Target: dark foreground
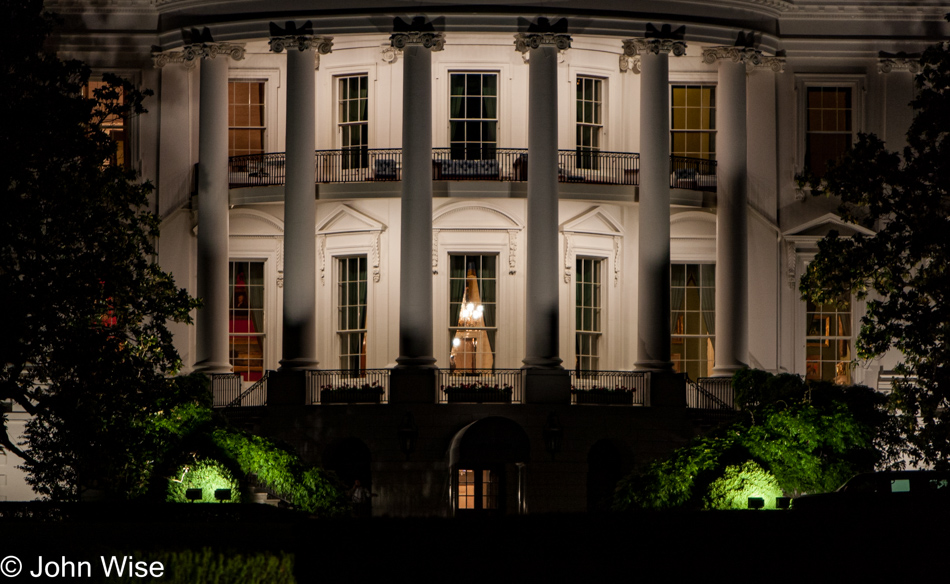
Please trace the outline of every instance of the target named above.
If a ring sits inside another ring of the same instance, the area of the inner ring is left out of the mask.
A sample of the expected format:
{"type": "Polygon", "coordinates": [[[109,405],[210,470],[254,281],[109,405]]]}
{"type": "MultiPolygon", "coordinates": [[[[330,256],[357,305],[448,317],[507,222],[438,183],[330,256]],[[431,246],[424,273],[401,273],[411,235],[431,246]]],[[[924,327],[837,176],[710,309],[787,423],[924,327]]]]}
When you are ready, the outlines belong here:
{"type": "Polygon", "coordinates": [[[621,516],[549,515],[484,519],[406,519],[316,520],[264,506],[232,507],[226,512],[206,506],[102,507],[87,505],[63,513],[61,519],[11,518],[0,520],[0,559],[16,554],[28,569],[10,581],[38,581],[27,574],[39,557],[78,560],[103,554],[211,548],[227,555],[265,551],[293,553],[296,582],[556,582],[645,581],[653,582],[728,581],[873,581],[916,582],[945,577],[945,559],[950,539],[950,512],[922,514],[855,512],[832,515],[814,515],[791,511],[698,512],[633,514],[621,516]]]}

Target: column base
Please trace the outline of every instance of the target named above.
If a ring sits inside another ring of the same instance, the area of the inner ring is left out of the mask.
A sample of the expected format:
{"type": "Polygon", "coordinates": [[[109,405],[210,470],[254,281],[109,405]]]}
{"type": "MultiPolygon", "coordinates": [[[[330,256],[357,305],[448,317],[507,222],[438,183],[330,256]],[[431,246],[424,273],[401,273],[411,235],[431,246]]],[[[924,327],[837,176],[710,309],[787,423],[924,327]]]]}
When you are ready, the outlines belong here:
{"type": "Polygon", "coordinates": [[[521,368],[523,369],[529,370],[538,369],[563,370],[562,363],[562,359],[555,357],[527,357],[523,359],[524,367],[521,368]]]}
{"type": "Polygon", "coordinates": [[[278,371],[282,372],[291,371],[301,371],[314,370],[318,369],[318,361],[304,358],[296,358],[292,359],[283,359],[279,362],[280,364],[278,371]]]}
{"type": "Polygon", "coordinates": [[[713,377],[732,377],[736,372],[749,367],[745,364],[741,363],[736,363],[734,364],[719,366],[714,366],[713,370],[710,376],[713,377]]]}
{"type": "Polygon", "coordinates": [[[390,388],[389,403],[436,403],[436,379],[438,370],[433,366],[425,368],[419,367],[398,366],[390,371],[390,388]]]}
{"type": "Polygon", "coordinates": [[[669,372],[663,372],[653,371],[650,377],[650,400],[649,405],[652,407],[672,407],[685,408],[687,404],[686,395],[686,378],[684,374],[669,372]]]}
{"type": "Polygon", "coordinates": [[[207,360],[198,362],[194,365],[193,370],[195,372],[199,372],[207,374],[229,374],[233,372],[232,365],[228,362],[218,362],[207,360]]]}
{"type": "Polygon", "coordinates": [[[269,371],[267,379],[267,405],[291,405],[295,406],[306,405],[307,401],[306,390],[306,373],[301,370],[282,370],[269,371]]]}
{"type": "Polygon", "coordinates": [[[534,368],[524,367],[524,377],[525,403],[558,404],[570,404],[570,372],[562,368],[534,368]]]}
{"type": "Polygon", "coordinates": [[[673,373],[673,361],[641,361],[634,364],[635,370],[640,371],[646,371],[664,373],[673,373]]]}

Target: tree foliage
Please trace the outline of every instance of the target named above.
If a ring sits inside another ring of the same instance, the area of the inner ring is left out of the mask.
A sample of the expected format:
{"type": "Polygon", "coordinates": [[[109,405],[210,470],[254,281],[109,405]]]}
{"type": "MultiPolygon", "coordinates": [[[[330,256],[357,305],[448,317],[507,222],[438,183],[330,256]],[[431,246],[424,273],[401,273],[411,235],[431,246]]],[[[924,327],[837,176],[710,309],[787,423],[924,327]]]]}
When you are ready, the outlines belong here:
{"type": "Polygon", "coordinates": [[[895,458],[900,436],[893,418],[886,409],[883,396],[864,386],[843,387],[823,382],[806,382],[796,375],[772,375],[762,371],[742,370],[733,379],[738,403],[742,409],[740,420],[708,435],[694,439],[690,444],[673,452],[670,458],[656,462],[620,481],[615,498],[615,508],[619,510],[715,507],[726,500],[723,484],[738,484],[727,477],[727,468],[734,467],[740,469],[751,461],[772,475],[783,491],[791,496],[833,490],[855,474],[872,470],[877,466],[891,464],[895,458]]]}
{"type": "Polygon", "coordinates": [[[842,293],[868,300],[856,346],[858,357],[870,360],[896,347],[904,357],[897,371],[904,376],[894,384],[893,405],[899,410],[912,447],[912,456],[942,468],[950,468],[950,266],[950,53],[950,43],[945,42],[927,50],[921,59],[923,70],[916,78],[917,96],[912,103],[916,112],[902,155],[888,150],[878,136],[862,134],[844,159],[828,168],[823,193],[840,197],[839,213],[843,220],[875,230],[875,235],[846,238],[833,231],[819,243],[819,252],[801,280],[803,298],[832,304],[842,293]]]}
{"type": "MultiPolygon", "coordinates": [[[[318,467],[308,465],[291,449],[268,439],[237,430],[210,409],[207,404],[193,403],[182,405],[153,419],[151,429],[165,447],[157,457],[150,474],[152,485],[151,491],[155,498],[179,501],[184,498],[185,482],[194,471],[201,472],[192,479],[241,484],[240,500],[249,501],[250,479],[301,510],[322,517],[344,514],[349,511],[343,485],[332,475],[318,467]],[[190,471],[182,479],[182,470],[186,465],[190,471]]],[[[232,496],[239,497],[238,487],[233,487],[232,496]]],[[[209,489],[205,496],[212,497],[209,489]]]]}
{"type": "Polygon", "coordinates": [[[14,401],[31,415],[24,445],[15,443],[3,428],[0,445],[22,457],[32,485],[39,494],[60,500],[77,499],[82,489],[96,489],[120,498],[142,493],[150,454],[160,447],[146,428],[155,413],[194,398],[195,384],[171,378],[181,365],[167,323],[188,321],[197,303],[156,265],[152,243],[158,232],[158,218],[147,210],[152,185],[140,182],[133,171],[105,162],[111,158],[116,146],[101,125],[110,116],[128,117],[146,112],[141,103],[149,94],[114,76],[103,76],[107,84],[88,99],[82,96],[91,71],[79,61],[63,61],[43,49],[52,24],[38,0],[13,0],[1,4],[0,18],[6,25],[0,52],[0,117],[5,125],[0,135],[0,178],[4,212],[0,216],[0,272],[6,319],[0,342],[0,399],[14,401]]]}

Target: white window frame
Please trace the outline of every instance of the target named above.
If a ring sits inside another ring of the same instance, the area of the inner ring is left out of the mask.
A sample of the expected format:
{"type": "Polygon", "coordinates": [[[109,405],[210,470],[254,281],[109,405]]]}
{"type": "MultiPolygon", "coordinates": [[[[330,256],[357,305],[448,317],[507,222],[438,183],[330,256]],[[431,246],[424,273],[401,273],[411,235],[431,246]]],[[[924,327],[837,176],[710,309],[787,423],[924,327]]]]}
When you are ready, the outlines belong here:
{"type": "Polygon", "coordinates": [[[475,73],[479,74],[494,73],[498,79],[496,115],[496,148],[521,147],[517,145],[511,145],[511,131],[510,116],[512,95],[511,90],[512,80],[510,64],[500,64],[493,66],[486,66],[483,61],[471,62],[459,61],[439,62],[434,68],[436,72],[433,91],[433,119],[436,120],[433,130],[433,142],[435,147],[450,148],[450,117],[451,82],[450,75],[454,73],[475,73]]]}
{"type": "Polygon", "coordinates": [[[265,153],[281,152],[284,142],[285,128],[281,122],[282,118],[281,111],[282,107],[278,99],[281,80],[279,69],[246,68],[230,68],[228,72],[228,82],[235,81],[249,82],[254,81],[261,81],[265,83],[265,92],[264,117],[265,123],[263,144],[265,153]]]}
{"type": "Polygon", "coordinates": [[[807,89],[813,87],[839,87],[852,89],[852,145],[856,141],[858,133],[865,131],[865,97],[867,78],[865,74],[795,74],[795,89],[797,96],[796,112],[797,116],[796,125],[797,129],[795,171],[800,172],[804,169],[806,162],[805,158],[807,135],[807,89]]]}

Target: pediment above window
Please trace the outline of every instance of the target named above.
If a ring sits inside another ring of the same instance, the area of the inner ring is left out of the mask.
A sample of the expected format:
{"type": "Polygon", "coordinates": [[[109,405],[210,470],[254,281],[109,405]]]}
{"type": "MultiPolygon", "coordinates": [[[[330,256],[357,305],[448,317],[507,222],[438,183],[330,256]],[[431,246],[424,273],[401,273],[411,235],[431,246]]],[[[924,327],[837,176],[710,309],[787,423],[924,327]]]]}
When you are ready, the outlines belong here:
{"type": "Polygon", "coordinates": [[[458,203],[460,204],[450,204],[435,211],[433,219],[433,229],[440,230],[519,230],[523,228],[523,224],[508,212],[496,207],[486,204],[458,203]]]}
{"type": "Polygon", "coordinates": [[[365,232],[380,232],[386,230],[386,225],[348,205],[342,204],[330,212],[328,216],[317,225],[317,234],[324,235],[365,232]]]}
{"type": "Polygon", "coordinates": [[[619,222],[615,219],[600,206],[595,206],[561,224],[560,231],[565,232],[581,233],[614,237],[615,236],[623,236],[624,232],[622,227],[619,222]]]}
{"type": "Polygon", "coordinates": [[[874,231],[858,225],[847,223],[835,214],[829,213],[804,223],[792,229],[786,231],[783,235],[788,238],[821,238],[828,234],[832,230],[837,231],[842,237],[850,237],[860,233],[863,235],[873,235],[874,231]]]}

